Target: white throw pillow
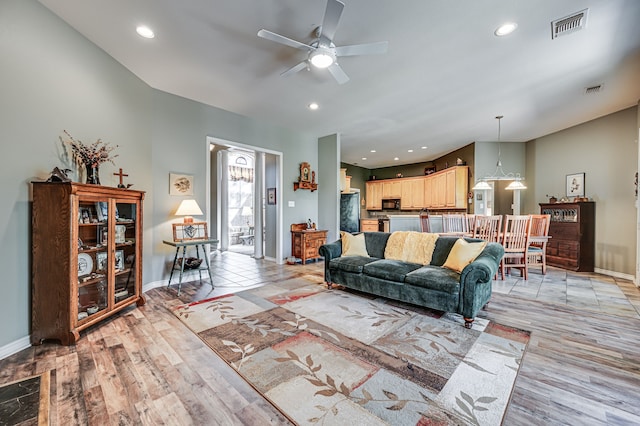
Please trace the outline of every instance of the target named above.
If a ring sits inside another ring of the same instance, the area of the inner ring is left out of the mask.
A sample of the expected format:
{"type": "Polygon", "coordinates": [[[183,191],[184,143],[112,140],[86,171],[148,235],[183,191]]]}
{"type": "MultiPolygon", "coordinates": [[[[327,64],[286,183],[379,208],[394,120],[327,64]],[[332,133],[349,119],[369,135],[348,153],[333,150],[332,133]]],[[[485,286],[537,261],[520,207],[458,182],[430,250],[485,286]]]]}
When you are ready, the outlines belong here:
{"type": "Polygon", "coordinates": [[[359,256],[370,257],[367,251],[364,237],[364,233],[362,233],[355,235],[343,231],[341,232],[342,250],[342,256],[359,256]]]}

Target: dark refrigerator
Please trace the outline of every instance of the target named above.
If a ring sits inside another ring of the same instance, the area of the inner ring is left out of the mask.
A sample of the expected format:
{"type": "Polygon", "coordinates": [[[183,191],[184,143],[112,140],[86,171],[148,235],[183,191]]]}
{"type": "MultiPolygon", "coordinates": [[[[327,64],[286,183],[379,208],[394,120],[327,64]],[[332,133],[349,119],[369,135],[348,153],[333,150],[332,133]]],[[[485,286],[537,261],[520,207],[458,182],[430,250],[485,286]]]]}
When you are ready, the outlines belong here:
{"type": "Polygon", "coordinates": [[[340,203],[340,230],[352,233],[356,233],[360,231],[360,194],[356,192],[357,193],[342,193],[340,203]]]}

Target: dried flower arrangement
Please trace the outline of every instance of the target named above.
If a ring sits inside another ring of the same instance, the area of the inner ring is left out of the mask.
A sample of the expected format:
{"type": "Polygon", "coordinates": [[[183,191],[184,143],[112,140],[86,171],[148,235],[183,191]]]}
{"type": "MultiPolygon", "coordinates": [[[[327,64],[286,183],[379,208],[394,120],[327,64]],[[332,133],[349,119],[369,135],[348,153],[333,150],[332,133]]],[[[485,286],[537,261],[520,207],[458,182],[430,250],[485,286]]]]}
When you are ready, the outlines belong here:
{"type": "Polygon", "coordinates": [[[71,147],[74,158],[87,167],[98,167],[100,163],[109,162],[115,165],[113,159],[119,155],[110,155],[113,150],[119,146],[111,146],[99,139],[89,145],[85,145],[81,141],[73,139],[73,138],[65,129],[64,132],[70,140],[66,141],[62,141],[71,147]]]}

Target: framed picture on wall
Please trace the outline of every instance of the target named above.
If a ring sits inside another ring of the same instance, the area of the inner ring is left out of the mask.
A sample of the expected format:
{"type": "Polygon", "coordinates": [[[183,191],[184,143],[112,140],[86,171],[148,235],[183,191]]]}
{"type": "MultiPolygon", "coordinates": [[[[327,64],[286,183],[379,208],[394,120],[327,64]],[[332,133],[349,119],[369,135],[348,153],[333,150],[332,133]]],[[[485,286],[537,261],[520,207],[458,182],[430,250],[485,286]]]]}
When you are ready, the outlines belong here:
{"type": "Polygon", "coordinates": [[[194,177],[191,175],[189,175],[170,173],[169,176],[169,195],[193,195],[193,191],[194,177]]]}
{"type": "Polygon", "coordinates": [[[576,173],[574,174],[566,175],[566,193],[567,197],[585,197],[585,173],[576,173]]]}
{"type": "Polygon", "coordinates": [[[275,205],[276,203],[276,188],[267,188],[267,204],[270,205],[275,205]]]}

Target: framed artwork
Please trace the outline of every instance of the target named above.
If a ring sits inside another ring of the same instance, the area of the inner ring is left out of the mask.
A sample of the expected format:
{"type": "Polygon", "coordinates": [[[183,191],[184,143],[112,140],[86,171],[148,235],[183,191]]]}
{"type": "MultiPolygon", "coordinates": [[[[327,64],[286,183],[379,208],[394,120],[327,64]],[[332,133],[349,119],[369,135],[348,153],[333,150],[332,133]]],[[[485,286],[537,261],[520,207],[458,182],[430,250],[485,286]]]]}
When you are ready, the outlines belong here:
{"type": "Polygon", "coordinates": [[[170,173],[169,176],[169,194],[178,196],[185,195],[193,195],[193,189],[194,177],[191,175],[189,175],[170,173]]]}
{"type": "Polygon", "coordinates": [[[299,181],[302,182],[311,182],[311,171],[310,164],[306,162],[304,162],[300,164],[300,174],[299,181]]]}
{"type": "Polygon", "coordinates": [[[574,174],[566,175],[566,193],[567,197],[585,197],[585,173],[576,173],[574,174]]]}
{"type": "Polygon", "coordinates": [[[117,250],[115,253],[115,267],[116,271],[121,271],[125,269],[124,255],[124,251],[122,250],[117,250]]]}
{"type": "Polygon", "coordinates": [[[177,223],[173,224],[173,239],[177,242],[182,241],[197,240],[208,239],[207,222],[194,222],[192,223],[177,223]]]}
{"type": "Polygon", "coordinates": [[[96,270],[99,271],[106,271],[107,269],[107,253],[106,251],[96,252],[96,270]]]}
{"type": "Polygon", "coordinates": [[[270,205],[275,205],[276,203],[276,188],[267,188],[267,204],[270,205]]]}
{"type": "Polygon", "coordinates": [[[83,223],[86,224],[91,223],[92,218],[91,216],[91,212],[90,208],[84,207],[79,207],[79,220],[78,218],[79,223],[83,223]]]}

